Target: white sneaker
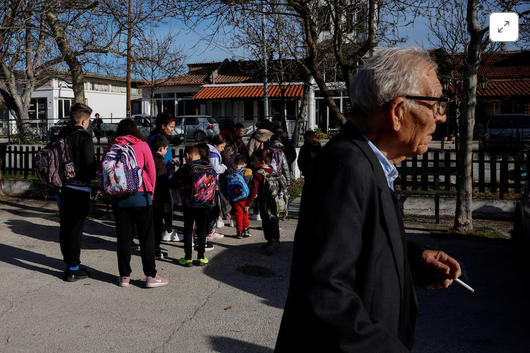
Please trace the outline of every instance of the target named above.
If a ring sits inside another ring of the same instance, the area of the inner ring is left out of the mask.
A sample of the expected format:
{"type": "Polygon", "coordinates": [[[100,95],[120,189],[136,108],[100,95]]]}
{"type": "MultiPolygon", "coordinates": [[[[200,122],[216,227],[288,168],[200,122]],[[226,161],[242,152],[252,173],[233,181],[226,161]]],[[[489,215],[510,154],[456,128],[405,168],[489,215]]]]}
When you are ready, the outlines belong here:
{"type": "Polygon", "coordinates": [[[216,226],[217,228],[221,228],[224,227],[224,221],[222,220],[218,220],[216,226]]]}
{"type": "Polygon", "coordinates": [[[162,241],[169,242],[167,241],[171,241],[172,232],[170,232],[164,231],[162,234],[162,241]]]}
{"type": "Polygon", "coordinates": [[[171,235],[171,239],[169,239],[173,242],[183,241],[184,237],[183,234],[179,235],[175,228],[171,235]]]}
{"type": "Polygon", "coordinates": [[[224,235],[219,233],[216,229],[212,234],[212,238],[215,239],[220,239],[224,238],[224,235]]]}
{"type": "Polygon", "coordinates": [[[236,227],[236,224],[235,220],[230,220],[230,227],[236,227]]]}
{"type": "Polygon", "coordinates": [[[261,219],[260,214],[255,214],[249,217],[251,218],[249,219],[257,221],[261,221],[261,219]]]}

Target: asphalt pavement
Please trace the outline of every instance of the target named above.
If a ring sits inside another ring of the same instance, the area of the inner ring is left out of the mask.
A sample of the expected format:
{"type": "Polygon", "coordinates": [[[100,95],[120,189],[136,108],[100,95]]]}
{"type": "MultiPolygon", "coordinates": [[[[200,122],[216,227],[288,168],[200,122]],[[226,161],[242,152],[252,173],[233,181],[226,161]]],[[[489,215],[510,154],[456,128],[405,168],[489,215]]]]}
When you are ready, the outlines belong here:
{"type": "MultiPolygon", "coordinates": [[[[273,256],[265,255],[259,247],[264,241],[260,222],[251,221],[252,238],[238,240],[234,228],[224,227],[219,230],[226,237],[213,242],[216,249],[206,254],[211,263],[204,267],[183,268],[176,263],[183,254],[183,243],[164,243],[169,257],[156,263],[160,275],[169,279],[169,286],[146,290],[138,251],[133,251],[131,287],[121,288],[116,284],[117,264],[113,221],[105,216],[87,221],[81,256],[82,264],[92,272],[92,278],[72,283],[62,281],[63,264],[58,242],[59,220],[55,203],[51,200],[5,200],[0,202],[0,275],[3,283],[0,287],[0,352],[12,353],[43,352],[273,352],[287,291],[293,239],[298,217],[298,202],[292,203],[290,217],[281,224],[282,246],[273,256]]],[[[456,285],[446,290],[418,290],[420,309],[417,328],[417,346],[414,352],[530,352],[528,281],[513,264],[511,242],[469,239],[433,238],[421,229],[408,229],[410,237],[445,250],[464,264],[465,274],[463,279],[476,289],[474,294],[456,285]]],[[[182,217],[176,212],[175,224],[182,228],[182,217]]]]}

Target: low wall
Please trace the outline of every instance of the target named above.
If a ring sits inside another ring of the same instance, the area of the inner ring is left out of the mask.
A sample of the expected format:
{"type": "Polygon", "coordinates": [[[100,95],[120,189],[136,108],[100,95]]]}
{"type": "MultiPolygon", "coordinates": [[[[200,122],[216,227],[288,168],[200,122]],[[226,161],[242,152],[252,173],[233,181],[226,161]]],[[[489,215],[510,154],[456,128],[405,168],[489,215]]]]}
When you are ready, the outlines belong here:
{"type": "MultiPolygon", "coordinates": [[[[472,214],[473,218],[513,219],[515,212],[515,200],[493,200],[473,199],[472,214]]],[[[434,197],[408,197],[404,204],[404,211],[405,215],[419,215],[434,216],[435,212],[435,206],[434,197]]],[[[440,198],[439,209],[440,215],[445,216],[454,216],[456,208],[456,198],[440,198]]]]}

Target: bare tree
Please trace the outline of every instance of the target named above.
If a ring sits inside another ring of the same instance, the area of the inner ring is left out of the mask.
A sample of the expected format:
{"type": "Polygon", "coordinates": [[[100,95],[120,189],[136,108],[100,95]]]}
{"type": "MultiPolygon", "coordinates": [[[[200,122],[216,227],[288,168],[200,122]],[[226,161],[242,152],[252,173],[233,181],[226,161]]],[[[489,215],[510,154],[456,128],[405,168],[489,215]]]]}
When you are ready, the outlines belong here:
{"type": "Polygon", "coordinates": [[[144,35],[139,39],[140,45],[135,46],[134,50],[133,65],[133,69],[137,76],[143,80],[149,88],[150,96],[150,104],[151,108],[150,115],[154,115],[154,98],[158,89],[163,86],[174,76],[183,72],[185,59],[182,48],[175,45],[176,41],[176,33],[169,33],[164,36],[157,36],[155,32],[151,30],[148,34],[144,35]]]}
{"type": "Polygon", "coordinates": [[[11,114],[17,118],[19,133],[23,133],[29,122],[29,109],[32,94],[35,88],[50,80],[50,68],[58,62],[53,57],[53,53],[50,49],[50,39],[45,32],[45,19],[42,14],[42,6],[37,2],[31,2],[20,0],[7,2],[4,7],[0,9],[0,63],[1,67],[0,76],[0,93],[4,99],[11,114]]]}
{"type": "MultiPolygon", "coordinates": [[[[495,10],[506,12],[512,11],[521,1],[515,0],[493,4],[486,1],[482,2],[478,0],[467,0],[466,19],[467,28],[470,38],[467,48],[467,58],[463,77],[462,120],[459,126],[460,141],[457,162],[457,204],[454,229],[457,233],[467,234],[473,232],[472,215],[472,197],[473,193],[472,182],[472,159],[473,129],[475,121],[475,110],[477,103],[476,95],[478,78],[478,72],[481,62],[481,55],[491,42],[487,36],[489,28],[484,25],[484,17],[495,10]]],[[[521,17],[527,16],[530,11],[520,12],[521,17]]]]}

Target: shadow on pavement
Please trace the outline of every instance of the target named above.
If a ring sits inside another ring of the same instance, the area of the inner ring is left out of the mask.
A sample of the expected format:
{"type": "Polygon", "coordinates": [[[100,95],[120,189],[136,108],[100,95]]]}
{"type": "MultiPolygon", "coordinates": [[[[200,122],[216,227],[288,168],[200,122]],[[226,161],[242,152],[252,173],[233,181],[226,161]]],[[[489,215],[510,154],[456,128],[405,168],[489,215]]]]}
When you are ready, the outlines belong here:
{"type": "MultiPolygon", "coordinates": [[[[55,226],[43,225],[33,223],[28,221],[20,220],[10,220],[5,222],[5,223],[13,233],[22,235],[31,238],[46,241],[55,242],[59,245],[59,225],[55,226]]],[[[84,233],[82,243],[82,249],[99,249],[112,251],[116,251],[116,247],[115,242],[106,240],[99,237],[90,236],[84,233]]]]}
{"type": "Polygon", "coordinates": [[[506,240],[497,240],[456,236],[441,236],[433,237],[428,234],[408,234],[408,239],[425,244],[436,250],[442,250],[459,261],[464,271],[462,279],[476,290],[472,293],[455,283],[447,289],[433,290],[417,289],[419,305],[419,313],[416,328],[416,346],[413,352],[446,353],[480,353],[508,352],[512,353],[527,352],[530,346],[529,324],[530,310],[530,291],[527,274],[514,264],[513,253],[513,242],[506,240]]]}
{"type": "Polygon", "coordinates": [[[258,345],[230,338],[218,336],[211,336],[209,337],[213,351],[217,352],[226,353],[238,352],[239,353],[269,353],[273,352],[273,349],[258,345]]]}
{"type": "Polygon", "coordinates": [[[263,304],[277,308],[283,309],[287,295],[292,249],[293,242],[282,242],[278,250],[271,256],[267,255],[261,247],[262,243],[253,243],[237,245],[228,245],[220,243],[216,243],[216,247],[225,248],[214,258],[215,264],[206,268],[204,273],[209,276],[223,283],[252,294],[263,299],[263,304]],[[230,270],[227,275],[227,266],[230,270]]]}

